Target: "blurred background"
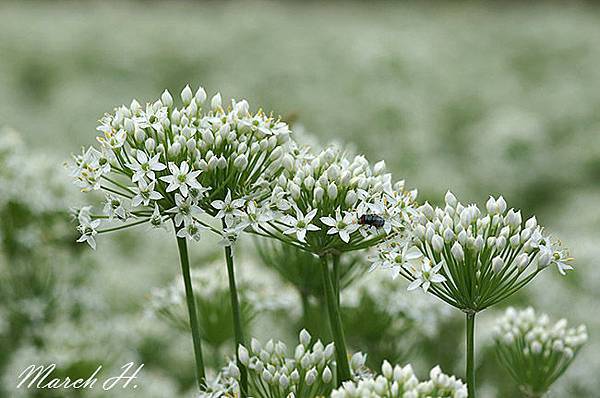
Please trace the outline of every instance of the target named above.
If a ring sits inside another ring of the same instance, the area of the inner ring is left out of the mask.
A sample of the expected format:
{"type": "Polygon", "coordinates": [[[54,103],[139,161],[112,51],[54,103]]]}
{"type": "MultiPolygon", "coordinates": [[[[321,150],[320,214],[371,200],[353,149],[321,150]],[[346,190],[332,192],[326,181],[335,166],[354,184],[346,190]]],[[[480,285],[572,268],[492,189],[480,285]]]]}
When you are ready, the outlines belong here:
{"type": "MultiPolygon", "coordinates": [[[[170,397],[194,396],[192,344],[181,321],[177,253],[172,237],[141,228],[102,238],[95,253],[79,243],[67,210],[83,200],[64,172],[61,162],[95,140],[96,121],[116,105],[150,101],[167,88],[175,95],[188,83],[230,98],[247,98],[253,108],[272,110],[323,143],[335,140],[375,161],[385,159],[389,169],[419,191],[419,199],[439,204],[449,187],[462,201],[483,204],[489,194],[501,194],[527,217],[534,214],[576,257],[576,271],[563,278],[554,270],[546,272],[506,305],[528,305],[574,324],[587,323],[591,338],[574,365],[557,384],[552,396],[595,397],[600,389],[600,321],[596,313],[600,292],[600,273],[596,273],[600,235],[600,7],[583,3],[521,3],[429,2],[150,2],[136,1],[70,2],[0,2],[0,187],[0,396],[53,396],[46,392],[14,391],[17,375],[30,363],[56,362],[66,376],[87,375],[100,363],[110,370],[132,360],[146,363],[138,390],[126,390],[121,396],[170,397]]],[[[349,275],[343,299],[352,349],[367,351],[373,367],[385,357],[414,365],[420,375],[438,363],[448,372],[463,377],[462,315],[417,292],[407,293],[402,282],[364,273],[364,258],[348,258],[349,275]]],[[[329,339],[311,313],[320,301],[307,280],[292,279],[279,266],[289,253],[249,239],[239,246],[248,320],[256,336],[292,341],[302,324],[313,322],[311,332],[329,339]]],[[[217,294],[226,288],[221,250],[211,238],[191,248],[197,289],[209,316],[204,330],[210,365],[217,370],[231,352],[227,310],[217,294]]],[[[492,348],[491,328],[502,307],[485,311],[478,326],[478,368],[482,397],[518,397],[506,372],[498,367],[492,348]]],[[[103,396],[100,391],[79,391],[72,396],[103,396]]]]}

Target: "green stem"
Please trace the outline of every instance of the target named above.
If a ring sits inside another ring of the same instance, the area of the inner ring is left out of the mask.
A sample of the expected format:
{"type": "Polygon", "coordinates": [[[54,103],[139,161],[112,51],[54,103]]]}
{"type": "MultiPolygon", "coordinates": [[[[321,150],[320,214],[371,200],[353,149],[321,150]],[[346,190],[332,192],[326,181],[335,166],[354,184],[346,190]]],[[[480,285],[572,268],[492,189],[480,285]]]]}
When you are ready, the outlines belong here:
{"type": "Polygon", "coordinates": [[[468,398],[475,398],[475,379],[474,356],[475,352],[474,347],[475,316],[475,313],[466,313],[466,346],[467,351],[466,368],[466,373],[468,393],[468,398]]]}
{"type": "Polygon", "coordinates": [[[340,312],[334,287],[332,281],[328,264],[326,257],[321,256],[322,268],[323,284],[325,291],[325,295],[328,311],[331,329],[335,346],[337,367],[337,380],[338,386],[351,378],[350,370],[340,312]]]}
{"type": "MultiPolygon", "coordinates": [[[[177,237],[177,241],[185,289],[188,310],[194,350],[196,363],[197,381],[200,388],[204,385],[205,377],[205,372],[200,334],[198,317],[191,280],[190,268],[187,247],[186,239],[177,237]]],[[[180,228],[176,227],[176,231],[180,228]]]]}
{"type": "Polygon", "coordinates": [[[303,290],[300,291],[302,306],[302,315],[303,323],[304,327],[309,328],[310,315],[309,313],[310,309],[309,298],[307,293],[303,290]]]}
{"type": "Polygon", "coordinates": [[[340,276],[339,263],[340,259],[339,255],[334,255],[333,258],[333,283],[335,291],[336,296],[336,300],[338,308],[340,307],[340,276]]]}
{"type": "MultiPolygon", "coordinates": [[[[238,349],[239,345],[245,345],[245,341],[243,332],[243,328],[241,320],[241,314],[239,301],[235,277],[235,273],[231,246],[225,246],[225,255],[227,266],[231,304],[233,317],[235,342],[235,349],[237,364],[240,371],[240,388],[241,398],[246,398],[248,393],[248,379],[246,367],[239,361],[238,349]]],[[[224,219],[223,221],[224,228],[226,227],[224,219]]]]}

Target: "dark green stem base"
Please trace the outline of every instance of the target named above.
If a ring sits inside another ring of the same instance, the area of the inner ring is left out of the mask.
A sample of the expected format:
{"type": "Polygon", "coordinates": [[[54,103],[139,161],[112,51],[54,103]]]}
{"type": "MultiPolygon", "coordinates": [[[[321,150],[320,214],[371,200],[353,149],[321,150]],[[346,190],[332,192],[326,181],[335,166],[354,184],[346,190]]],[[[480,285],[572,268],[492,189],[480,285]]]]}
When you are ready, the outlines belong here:
{"type": "Polygon", "coordinates": [[[468,398],[475,398],[475,377],[474,358],[475,354],[474,343],[475,321],[475,313],[466,313],[466,349],[467,353],[466,364],[466,373],[468,393],[468,398]]]}
{"type": "Polygon", "coordinates": [[[327,260],[324,256],[321,257],[323,282],[331,329],[335,346],[337,367],[337,379],[338,387],[343,382],[349,380],[351,376],[342,323],[341,316],[338,304],[337,295],[332,281],[331,274],[327,260]]]}
{"type": "Polygon", "coordinates": [[[186,298],[192,336],[196,365],[196,375],[199,387],[202,388],[205,382],[205,371],[199,325],[197,310],[192,286],[188,254],[186,239],[177,237],[177,241],[185,289],[186,298]]]}

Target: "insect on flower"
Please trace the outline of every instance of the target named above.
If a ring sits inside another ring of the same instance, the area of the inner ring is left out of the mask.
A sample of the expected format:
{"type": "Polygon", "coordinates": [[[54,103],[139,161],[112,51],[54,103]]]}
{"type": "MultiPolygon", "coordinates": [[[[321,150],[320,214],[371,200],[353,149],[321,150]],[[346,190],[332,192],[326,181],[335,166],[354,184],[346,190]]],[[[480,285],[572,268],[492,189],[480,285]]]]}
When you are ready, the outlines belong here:
{"type": "Polygon", "coordinates": [[[360,225],[366,225],[378,228],[382,228],[385,224],[385,220],[380,216],[372,214],[364,214],[362,215],[361,215],[358,221],[360,225]]]}

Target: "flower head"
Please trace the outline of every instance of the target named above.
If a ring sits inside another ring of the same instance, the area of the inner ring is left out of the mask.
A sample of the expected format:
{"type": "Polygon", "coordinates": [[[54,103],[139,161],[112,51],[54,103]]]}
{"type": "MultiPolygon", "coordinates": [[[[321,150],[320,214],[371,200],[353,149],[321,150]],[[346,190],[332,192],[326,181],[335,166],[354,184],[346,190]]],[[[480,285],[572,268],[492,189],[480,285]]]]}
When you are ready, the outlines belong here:
{"type": "Polygon", "coordinates": [[[495,336],[496,348],[499,360],[519,385],[523,392],[532,396],[541,396],[547,392],[556,379],[566,371],[588,338],[586,327],[582,325],[576,328],[567,328],[567,321],[563,319],[554,324],[551,323],[549,317],[544,314],[538,315],[532,307],[522,310],[517,310],[511,307],[506,310],[504,316],[499,319],[495,328],[495,336]]]}
{"type": "Polygon", "coordinates": [[[479,311],[505,299],[523,287],[545,268],[551,264],[556,264],[561,274],[572,268],[567,253],[549,238],[533,217],[523,223],[520,211],[509,209],[503,197],[489,199],[484,213],[475,205],[462,205],[452,193],[448,192],[445,198],[445,208],[434,208],[427,203],[418,208],[407,231],[407,236],[391,238],[379,245],[377,255],[371,258],[375,267],[392,268],[395,275],[401,275],[411,282],[409,288],[413,289],[420,286],[452,305],[466,311],[479,311]]]}
{"type": "MultiPolygon", "coordinates": [[[[253,338],[249,347],[238,346],[238,355],[242,364],[247,367],[250,388],[249,395],[258,398],[312,398],[318,396],[329,396],[335,385],[335,367],[333,342],[326,346],[318,340],[311,345],[311,335],[304,330],[300,333],[299,342],[290,356],[286,344],[270,340],[264,344],[253,338]],[[260,386],[268,386],[267,390],[260,386]]],[[[226,384],[235,384],[241,375],[236,365],[232,362],[223,369],[217,379],[223,381],[227,380],[226,384]]],[[[236,384],[234,391],[240,389],[236,384]]]]}
{"type": "Polygon", "coordinates": [[[182,106],[177,107],[170,93],[165,90],[160,98],[143,106],[134,99],[129,106],[120,106],[102,117],[98,129],[99,148],[90,147],[72,158],[71,173],[77,185],[85,192],[102,190],[111,195],[104,208],[109,221],[133,219],[132,226],[147,222],[158,225],[171,218],[179,228],[183,223],[186,228],[179,229],[180,233],[198,238],[190,229],[203,225],[204,221],[197,220],[199,209],[209,216],[225,219],[225,225],[210,229],[223,235],[238,234],[245,228],[256,230],[274,219],[271,184],[284,170],[284,159],[295,148],[287,124],[262,111],[251,112],[249,104],[244,100],[224,104],[220,94],[214,96],[208,105],[205,90],[200,87],[195,95],[187,86],[181,93],[182,106]]]}
{"type": "Polygon", "coordinates": [[[397,365],[393,367],[389,362],[384,361],[381,367],[381,374],[365,378],[358,381],[352,381],[344,382],[342,386],[332,392],[331,398],[351,398],[356,397],[387,398],[467,398],[467,389],[460,379],[444,374],[438,366],[434,367],[430,372],[430,380],[420,382],[414,373],[411,365],[401,366],[397,365]]]}
{"type": "Polygon", "coordinates": [[[363,156],[350,156],[333,145],[319,152],[315,152],[309,147],[298,147],[293,156],[289,154],[283,157],[284,171],[274,182],[271,199],[272,207],[283,214],[283,227],[274,221],[266,233],[285,241],[290,239],[283,234],[295,236],[292,243],[306,250],[320,255],[355,250],[371,246],[380,240],[387,234],[391,234],[403,228],[404,222],[412,211],[412,205],[417,191],[405,192],[403,181],[393,184],[391,175],[384,172],[384,164],[381,162],[372,167],[363,156]],[[310,215],[310,223],[303,219],[304,215],[310,215]]]}

